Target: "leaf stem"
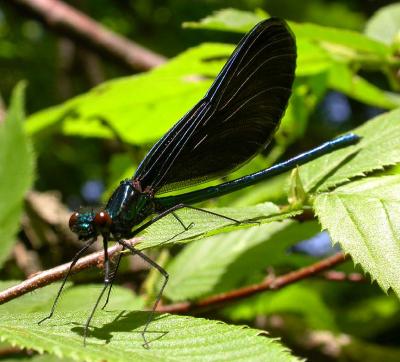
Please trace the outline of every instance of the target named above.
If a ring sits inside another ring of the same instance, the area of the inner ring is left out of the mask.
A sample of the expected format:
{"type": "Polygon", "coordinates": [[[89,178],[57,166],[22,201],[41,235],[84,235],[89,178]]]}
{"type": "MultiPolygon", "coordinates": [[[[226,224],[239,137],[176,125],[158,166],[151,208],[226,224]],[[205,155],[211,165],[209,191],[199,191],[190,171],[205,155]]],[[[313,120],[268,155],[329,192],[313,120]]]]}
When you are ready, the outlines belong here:
{"type": "Polygon", "coordinates": [[[9,2],[23,11],[32,14],[51,29],[84,44],[100,53],[105,54],[125,64],[132,69],[142,71],[148,70],[165,62],[166,58],[124,37],[109,30],[85,14],[62,1],[56,0],[13,0],[9,2]]]}

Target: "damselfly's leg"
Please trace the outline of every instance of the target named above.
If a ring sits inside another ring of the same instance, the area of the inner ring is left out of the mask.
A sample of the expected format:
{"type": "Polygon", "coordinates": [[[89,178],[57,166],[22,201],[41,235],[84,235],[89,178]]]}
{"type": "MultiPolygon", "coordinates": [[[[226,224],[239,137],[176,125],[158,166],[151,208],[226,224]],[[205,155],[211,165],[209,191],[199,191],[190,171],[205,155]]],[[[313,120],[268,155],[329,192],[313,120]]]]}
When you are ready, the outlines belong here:
{"type": "Polygon", "coordinates": [[[180,224],[183,228],[183,231],[180,232],[176,234],[170,238],[163,242],[164,243],[166,243],[170,241],[183,234],[189,230],[194,226],[194,222],[192,222],[188,225],[186,226],[184,223],[175,212],[170,213],[174,216],[174,217],[180,224]]]}
{"type": "MultiPolygon", "coordinates": [[[[182,204],[183,205],[179,208],[188,208],[215,216],[226,219],[235,223],[235,224],[239,224],[243,222],[223,215],[219,214],[206,210],[186,205],[182,204]]],[[[190,229],[195,225],[192,221],[187,227],[175,212],[171,212],[172,214],[175,218],[182,226],[184,230],[181,232],[175,235],[169,239],[165,241],[165,243],[170,241],[183,234],[190,229]]],[[[255,222],[250,222],[253,223],[255,222]]]]}
{"type": "Polygon", "coordinates": [[[219,217],[233,222],[237,224],[243,223],[241,221],[224,215],[220,214],[207,210],[195,207],[190,205],[182,204],[178,204],[179,208],[176,209],[181,209],[186,208],[194,210],[205,213],[211,215],[219,217]]]}
{"type": "Polygon", "coordinates": [[[180,204],[183,206],[180,208],[187,208],[195,210],[225,219],[233,222],[236,224],[260,224],[260,222],[256,221],[242,221],[232,218],[228,217],[224,215],[220,214],[207,210],[199,208],[184,204],[180,204]]]}
{"type": "MultiPolygon", "coordinates": [[[[148,319],[142,332],[144,343],[144,348],[149,348],[149,343],[146,338],[146,333],[151,322],[153,320],[156,309],[161,299],[164,290],[167,284],[169,276],[167,272],[159,265],[147,256],[142,252],[134,248],[127,243],[123,240],[117,241],[123,246],[129,250],[134,254],[138,255],[149,264],[153,267],[157,269],[164,277],[164,281],[157,295],[156,300],[149,315],[148,319]]],[[[203,212],[226,219],[235,223],[241,223],[238,220],[222,215],[213,212],[182,204],[178,204],[162,212],[152,219],[133,231],[130,237],[132,237],[136,235],[164,217],[170,214],[174,216],[186,231],[192,227],[193,223],[186,226],[174,212],[175,211],[184,208],[188,208],[203,212]]]]}
{"type": "Polygon", "coordinates": [[[86,340],[90,323],[99,304],[105,292],[110,285],[111,282],[110,277],[110,271],[108,251],[108,235],[103,235],[104,260],[104,285],[102,290],[98,297],[89,317],[88,318],[85,325],[84,330],[84,345],[86,345],[86,340]]]}
{"type": "MultiPolygon", "coordinates": [[[[155,217],[139,227],[132,232],[129,237],[132,237],[138,234],[159,220],[172,213],[173,215],[175,211],[176,211],[180,209],[187,208],[191,209],[205,213],[222,218],[234,222],[235,224],[239,224],[243,222],[242,221],[223,215],[210,211],[184,204],[177,204],[170,208],[161,212],[155,217]]],[[[186,229],[191,227],[191,223],[187,228],[186,229]]],[[[183,224],[181,220],[177,220],[183,224]]]]}
{"type": "MultiPolygon", "coordinates": [[[[175,212],[172,212],[172,214],[174,217],[180,224],[183,228],[184,230],[183,232],[187,231],[193,227],[194,225],[194,224],[192,221],[187,227],[175,212]]],[[[180,235],[179,233],[178,235],[180,235]]]]}
{"type": "Polygon", "coordinates": [[[129,250],[130,250],[132,254],[139,256],[151,266],[157,269],[161,273],[164,278],[163,283],[157,295],[156,300],[154,304],[147,320],[144,328],[141,334],[143,338],[144,342],[143,346],[146,348],[149,348],[149,343],[146,338],[146,333],[151,322],[153,320],[156,309],[161,299],[164,290],[167,284],[169,276],[167,272],[159,265],[142,252],[134,248],[123,240],[117,241],[123,246],[129,250]]]}
{"type": "MultiPolygon", "coordinates": [[[[107,305],[108,304],[111,292],[116,276],[118,270],[123,254],[122,252],[126,249],[124,247],[119,255],[114,269],[110,276],[110,285],[105,303],[101,309],[104,309],[107,305]]],[[[190,229],[194,226],[193,222],[186,226],[176,213],[172,212],[172,214],[174,217],[180,224],[184,230],[181,232],[175,235],[171,238],[166,241],[169,241],[173,239],[182,234],[190,229]]]]}
{"type": "Polygon", "coordinates": [[[125,247],[123,247],[120,253],[119,253],[117,261],[113,271],[110,276],[110,284],[106,300],[102,308],[100,309],[104,309],[107,305],[108,304],[111,292],[116,276],[122,258],[123,252],[125,249],[125,247]]]}
{"type": "Polygon", "coordinates": [[[76,255],[74,257],[64,278],[54,301],[50,312],[49,315],[42,319],[42,320],[38,321],[38,324],[40,324],[46,320],[51,318],[53,315],[57,304],[63,289],[68,278],[71,273],[72,269],[74,266],[78,261],[82,255],[96,240],[96,238],[89,240],[82,249],[78,251],[76,255]]]}
{"type": "Polygon", "coordinates": [[[205,213],[225,219],[233,222],[238,225],[239,224],[260,224],[260,222],[256,221],[241,221],[224,215],[207,210],[191,206],[191,205],[182,204],[178,204],[176,209],[188,208],[194,210],[205,213]]]}
{"type": "Polygon", "coordinates": [[[139,227],[132,232],[128,237],[133,237],[150,226],[151,225],[170,214],[172,214],[182,226],[185,230],[182,232],[165,241],[165,243],[175,238],[188,230],[195,225],[191,222],[187,227],[183,222],[176,214],[175,211],[185,208],[191,209],[205,213],[225,219],[238,224],[243,223],[240,221],[232,218],[210,211],[184,204],[177,204],[170,208],[161,212],[155,217],[139,227]]]}

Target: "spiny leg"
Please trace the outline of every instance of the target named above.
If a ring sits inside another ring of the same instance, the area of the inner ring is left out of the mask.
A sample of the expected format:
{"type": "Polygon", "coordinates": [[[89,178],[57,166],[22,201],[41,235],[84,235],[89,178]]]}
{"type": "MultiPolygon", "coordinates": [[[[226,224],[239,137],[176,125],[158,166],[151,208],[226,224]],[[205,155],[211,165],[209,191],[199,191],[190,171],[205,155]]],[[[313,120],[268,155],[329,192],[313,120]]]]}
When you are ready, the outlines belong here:
{"type": "Polygon", "coordinates": [[[78,261],[82,255],[96,240],[96,238],[92,238],[94,239],[89,240],[82,249],[78,251],[74,257],[64,278],[54,301],[50,312],[49,315],[42,319],[42,320],[38,321],[38,324],[40,324],[46,320],[51,318],[53,315],[57,304],[63,289],[68,278],[71,273],[72,269],[74,266],[78,261]]]}
{"type": "Polygon", "coordinates": [[[109,287],[110,283],[110,270],[109,266],[108,245],[108,235],[103,235],[104,260],[104,285],[102,290],[98,297],[89,317],[88,318],[85,325],[84,330],[84,346],[86,346],[86,341],[88,333],[88,329],[91,321],[103,295],[107,288],[109,287]]]}
{"type": "MultiPolygon", "coordinates": [[[[170,241],[183,234],[187,231],[194,226],[194,222],[191,222],[187,227],[175,212],[177,209],[188,208],[205,213],[222,218],[226,219],[235,223],[236,224],[246,223],[248,222],[243,222],[214,212],[191,206],[182,204],[176,206],[180,206],[180,207],[171,212],[177,221],[181,224],[184,229],[182,232],[178,233],[172,237],[160,244],[161,245],[170,241]]],[[[252,223],[256,223],[254,222],[249,222],[252,223]]]]}
{"type": "Polygon", "coordinates": [[[225,219],[233,222],[237,224],[243,223],[241,221],[224,215],[207,210],[184,204],[178,204],[182,207],[179,208],[187,208],[201,212],[205,213],[225,219]]]}
{"type": "Polygon", "coordinates": [[[119,253],[117,261],[113,271],[110,276],[110,284],[106,300],[102,308],[101,307],[102,311],[107,305],[109,301],[110,296],[113,285],[116,278],[117,271],[118,271],[121,260],[123,255],[123,251],[125,250],[125,247],[123,247],[120,253],[119,253]]]}
{"type": "Polygon", "coordinates": [[[182,208],[187,208],[195,210],[225,219],[233,222],[237,224],[260,224],[260,222],[256,221],[241,221],[224,215],[207,210],[199,208],[184,204],[180,204],[183,205],[182,208]]]}
{"type": "Polygon", "coordinates": [[[157,295],[156,300],[149,315],[142,333],[141,332],[144,342],[143,347],[149,348],[149,343],[147,340],[145,335],[152,320],[153,320],[156,309],[161,299],[164,290],[168,282],[169,276],[165,269],[164,269],[159,265],[142,252],[134,248],[127,243],[123,240],[117,241],[126,248],[131,251],[132,254],[140,256],[141,258],[153,267],[157,269],[161,273],[164,278],[164,281],[157,295]]]}
{"type": "Polygon", "coordinates": [[[210,211],[184,204],[177,204],[168,209],[162,211],[155,217],[139,227],[132,232],[129,236],[131,238],[138,234],[159,220],[172,213],[180,209],[187,208],[195,210],[202,212],[219,217],[226,219],[235,223],[238,224],[242,223],[242,221],[238,220],[210,211]]]}
{"type": "MultiPolygon", "coordinates": [[[[144,341],[143,347],[149,348],[149,344],[145,336],[149,326],[154,317],[155,312],[158,305],[161,299],[164,290],[168,282],[169,274],[159,265],[140,251],[134,248],[127,243],[123,240],[119,240],[118,243],[119,243],[126,248],[131,251],[131,254],[138,255],[149,264],[153,267],[157,269],[164,277],[164,281],[159,291],[155,302],[149,315],[148,319],[142,332],[142,336],[144,341]]],[[[238,224],[242,222],[241,221],[216,213],[206,210],[201,209],[191,206],[183,204],[179,204],[161,212],[155,217],[139,227],[132,232],[128,237],[133,237],[153,224],[164,217],[172,213],[174,217],[178,220],[185,229],[185,231],[192,226],[190,224],[186,227],[180,219],[174,213],[174,211],[184,208],[188,208],[203,212],[226,219],[238,224]]],[[[94,309],[95,310],[106,288],[106,285],[103,289],[94,309]]],[[[93,311],[89,320],[89,322],[94,312],[93,311]]]]}
{"type": "Polygon", "coordinates": [[[162,242],[161,244],[166,243],[170,241],[183,234],[189,230],[194,226],[194,222],[191,222],[187,227],[175,212],[172,212],[172,214],[174,217],[180,224],[183,228],[184,230],[180,232],[168,239],[162,242]]]}
{"type": "MultiPolygon", "coordinates": [[[[184,229],[183,231],[177,234],[162,243],[170,242],[168,241],[170,241],[181,235],[190,229],[195,225],[192,221],[187,227],[184,223],[180,218],[175,212],[178,209],[187,208],[188,208],[205,213],[222,218],[226,219],[233,222],[237,224],[246,223],[239,220],[234,219],[217,213],[187,205],[182,204],[178,204],[179,208],[174,209],[175,211],[171,211],[171,213],[184,229]]],[[[255,222],[250,222],[253,223],[255,222]]]]}
{"type": "Polygon", "coordinates": [[[194,226],[194,224],[192,221],[187,227],[175,212],[172,212],[172,214],[174,217],[180,224],[183,228],[184,230],[183,232],[187,231],[194,226]]]}

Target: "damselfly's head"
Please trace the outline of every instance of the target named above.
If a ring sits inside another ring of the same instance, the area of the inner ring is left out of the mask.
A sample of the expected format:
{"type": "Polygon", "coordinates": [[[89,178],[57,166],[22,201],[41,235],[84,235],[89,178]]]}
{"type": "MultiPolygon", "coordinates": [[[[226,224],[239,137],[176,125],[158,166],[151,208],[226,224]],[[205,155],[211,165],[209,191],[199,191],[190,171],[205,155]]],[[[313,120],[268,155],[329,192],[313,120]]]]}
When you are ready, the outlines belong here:
{"type": "Polygon", "coordinates": [[[79,239],[84,240],[96,237],[100,234],[109,234],[112,224],[112,220],[110,216],[107,211],[103,210],[96,212],[92,211],[78,212],[74,212],[71,216],[69,220],[69,226],[72,231],[78,235],[79,239]]]}

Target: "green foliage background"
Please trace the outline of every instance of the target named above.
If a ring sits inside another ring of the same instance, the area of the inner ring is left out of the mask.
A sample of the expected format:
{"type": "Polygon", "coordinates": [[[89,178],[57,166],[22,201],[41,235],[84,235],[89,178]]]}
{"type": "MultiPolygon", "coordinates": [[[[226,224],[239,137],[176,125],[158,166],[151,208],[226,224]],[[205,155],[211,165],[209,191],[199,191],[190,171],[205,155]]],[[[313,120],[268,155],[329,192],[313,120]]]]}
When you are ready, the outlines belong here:
{"type": "Polygon", "coordinates": [[[196,226],[174,239],[170,238],[181,231],[174,218],[164,218],[143,233],[143,241],[138,245],[166,267],[171,277],[164,295],[164,303],[196,300],[262,281],[268,271],[279,275],[317,261],[319,257],[291,252],[294,245],[317,234],[321,229],[328,231],[333,243],[340,246],[352,259],[338,268],[345,273],[364,273],[364,283],[334,282],[315,277],[276,291],[263,293],[196,316],[160,315],[151,325],[153,339],[150,350],[143,349],[140,332],[148,313],[139,311],[151,304],[160,282],[159,274],[136,268],[124,257],[119,280],[123,286],[114,288],[109,307],[96,313],[87,347],[82,346],[82,327],[100,288],[101,273],[88,271],[72,278],[53,319],[40,327],[36,324],[49,310],[58,285],[53,285],[0,306],[0,337],[5,351],[10,345],[28,349],[32,352],[6,356],[7,360],[51,360],[56,357],[64,360],[111,361],[141,360],[282,361],[307,359],[318,361],[396,361],[400,359],[399,261],[400,257],[400,177],[397,165],[400,161],[400,45],[399,4],[376,9],[383,4],[358,1],[279,1],[252,0],[232,2],[199,1],[196,6],[179,0],[118,2],[88,1],[73,3],[101,23],[171,58],[167,63],[146,73],[135,74],[78,47],[71,52],[73,61],[65,72],[63,40],[7,4],[0,4],[0,68],[3,75],[0,91],[8,112],[0,128],[0,242],[1,290],[25,278],[23,270],[16,265],[12,250],[17,240],[39,257],[43,270],[69,260],[79,247],[57,230],[52,244],[45,234],[31,240],[26,221],[32,214],[23,197],[32,188],[39,191],[58,190],[64,203],[72,208],[85,203],[81,188],[87,180],[102,181],[106,187],[101,199],[105,200],[122,178],[130,177],[149,147],[203,96],[241,36],[269,14],[285,17],[297,38],[298,63],[292,99],[271,148],[228,179],[251,173],[349,130],[363,137],[360,143],[322,157],[299,168],[296,173],[279,176],[254,187],[205,203],[200,206],[246,222],[238,226],[194,211],[181,211],[181,219],[196,226]],[[340,95],[348,107],[348,116],[341,122],[333,122],[329,115],[329,96],[340,95]],[[312,209],[317,218],[301,223],[292,218],[312,209]],[[84,64],[93,55],[100,75],[93,76],[84,64]],[[22,79],[29,81],[25,96],[23,83],[14,87],[22,79]]]}

